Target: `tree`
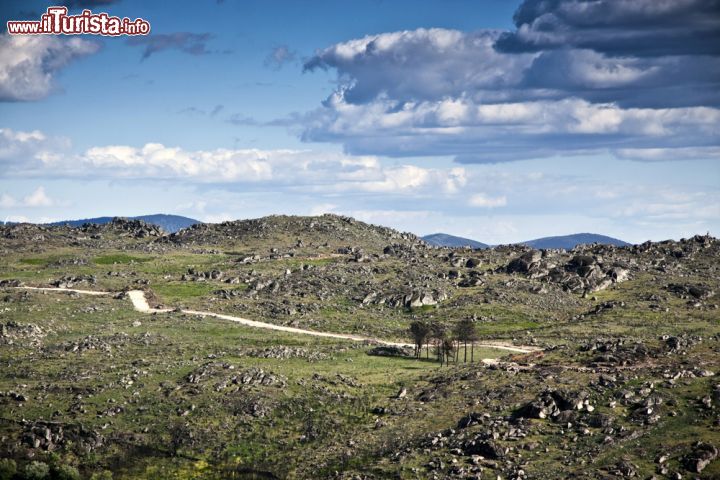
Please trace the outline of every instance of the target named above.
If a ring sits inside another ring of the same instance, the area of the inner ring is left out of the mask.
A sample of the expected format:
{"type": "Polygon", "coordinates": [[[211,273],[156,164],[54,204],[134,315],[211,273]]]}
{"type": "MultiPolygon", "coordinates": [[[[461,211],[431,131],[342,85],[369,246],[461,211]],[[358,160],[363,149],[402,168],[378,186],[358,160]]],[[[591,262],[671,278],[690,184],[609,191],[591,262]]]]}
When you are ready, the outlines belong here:
{"type": "Polygon", "coordinates": [[[422,347],[429,339],[431,332],[431,328],[429,324],[423,321],[418,320],[411,323],[409,330],[412,337],[414,341],[415,347],[415,353],[416,359],[420,357],[422,347]]]}
{"type": "Polygon", "coordinates": [[[477,334],[474,321],[468,318],[462,320],[455,325],[453,332],[459,343],[462,342],[464,346],[464,362],[467,363],[467,345],[470,341],[472,354],[471,355],[471,361],[474,361],[474,343],[477,339],[477,334]]]}
{"type": "Polygon", "coordinates": [[[470,361],[471,363],[475,361],[475,342],[480,341],[480,336],[477,332],[477,326],[475,322],[475,318],[471,318],[473,319],[469,319],[470,324],[468,327],[468,342],[470,342],[470,361]]]}
{"type": "Polygon", "coordinates": [[[442,341],[442,347],[445,357],[445,362],[447,366],[449,366],[449,362],[453,355],[453,351],[455,351],[455,347],[454,342],[452,337],[446,336],[442,341]]]}
{"type": "Polygon", "coordinates": [[[475,320],[472,318],[471,323],[472,326],[469,331],[468,341],[470,342],[471,346],[471,363],[475,362],[474,361],[474,345],[480,338],[476,326],[475,320]]]}
{"type": "Polygon", "coordinates": [[[437,322],[433,322],[431,325],[431,336],[436,346],[437,350],[437,354],[438,360],[442,366],[445,354],[445,346],[444,341],[448,336],[446,326],[437,322]]]}

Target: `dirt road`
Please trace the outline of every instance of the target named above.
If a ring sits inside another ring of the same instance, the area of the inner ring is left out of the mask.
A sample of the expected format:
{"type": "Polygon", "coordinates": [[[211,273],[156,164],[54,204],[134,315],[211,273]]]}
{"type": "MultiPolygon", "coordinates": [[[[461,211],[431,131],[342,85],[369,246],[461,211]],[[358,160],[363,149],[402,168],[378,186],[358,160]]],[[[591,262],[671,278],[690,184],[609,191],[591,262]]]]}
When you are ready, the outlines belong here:
{"type": "MultiPolygon", "coordinates": [[[[395,342],[391,341],[357,335],[326,332],[284,326],[228,315],[204,311],[186,310],[180,310],[185,314],[203,317],[212,317],[237,323],[250,327],[321,337],[373,343],[390,346],[412,347],[413,344],[395,342]]],[[[147,314],[158,313],[166,313],[174,310],[151,308],[145,296],[145,292],[141,290],[129,290],[127,295],[136,311],[147,314]]],[[[16,287],[22,289],[61,292],[71,292],[97,296],[116,295],[112,292],[108,292],[72,289],[43,287],[16,287]]],[[[499,343],[481,343],[474,346],[503,350],[518,353],[530,353],[539,349],[532,347],[522,347],[499,343]]]]}

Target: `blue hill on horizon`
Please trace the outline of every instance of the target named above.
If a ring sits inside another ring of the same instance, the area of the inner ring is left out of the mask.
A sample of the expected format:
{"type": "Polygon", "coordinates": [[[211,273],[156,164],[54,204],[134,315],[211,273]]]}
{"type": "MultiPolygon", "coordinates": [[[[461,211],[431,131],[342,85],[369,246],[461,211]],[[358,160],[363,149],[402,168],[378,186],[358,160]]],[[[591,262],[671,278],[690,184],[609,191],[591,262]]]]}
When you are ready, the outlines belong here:
{"type": "MultiPolygon", "coordinates": [[[[619,246],[630,246],[631,244],[622,240],[604,235],[591,233],[578,233],[569,235],[545,237],[516,243],[526,245],[536,249],[564,249],[569,250],[580,244],[590,244],[595,243],[619,246]]],[[[473,248],[488,248],[492,245],[490,245],[474,240],[442,233],[437,233],[421,237],[429,244],[435,246],[454,247],[456,248],[469,246],[473,248]]]]}
{"type": "MultiPolygon", "coordinates": [[[[177,215],[161,214],[155,214],[151,215],[146,215],[130,217],[125,217],[134,220],[142,220],[150,224],[157,225],[167,232],[172,233],[195,224],[202,223],[198,220],[187,217],[177,215]]],[[[75,227],[80,226],[86,223],[105,224],[110,222],[117,217],[107,216],[98,217],[83,219],[62,221],[50,223],[49,225],[69,225],[75,227]]]]}
{"type": "Polygon", "coordinates": [[[426,235],[421,238],[427,243],[434,246],[449,247],[470,247],[475,249],[482,248],[480,249],[489,248],[487,244],[470,239],[465,238],[442,233],[436,233],[434,234],[426,235]]]}

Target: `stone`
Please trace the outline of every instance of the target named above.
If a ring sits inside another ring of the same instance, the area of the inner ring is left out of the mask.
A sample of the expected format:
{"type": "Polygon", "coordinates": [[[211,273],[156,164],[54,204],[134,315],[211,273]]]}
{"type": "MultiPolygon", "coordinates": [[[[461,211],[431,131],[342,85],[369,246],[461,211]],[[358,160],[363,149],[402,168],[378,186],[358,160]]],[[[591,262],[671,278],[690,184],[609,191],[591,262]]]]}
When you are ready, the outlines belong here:
{"type": "Polygon", "coordinates": [[[497,443],[491,440],[476,440],[478,439],[466,442],[463,448],[464,454],[468,456],[479,455],[493,460],[505,458],[506,454],[506,450],[497,443]]]}
{"type": "Polygon", "coordinates": [[[718,457],[718,449],[709,443],[699,442],[693,446],[692,452],[683,459],[683,464],[686,469],[695,473],[700,473],[713,461],[718,457]]]}

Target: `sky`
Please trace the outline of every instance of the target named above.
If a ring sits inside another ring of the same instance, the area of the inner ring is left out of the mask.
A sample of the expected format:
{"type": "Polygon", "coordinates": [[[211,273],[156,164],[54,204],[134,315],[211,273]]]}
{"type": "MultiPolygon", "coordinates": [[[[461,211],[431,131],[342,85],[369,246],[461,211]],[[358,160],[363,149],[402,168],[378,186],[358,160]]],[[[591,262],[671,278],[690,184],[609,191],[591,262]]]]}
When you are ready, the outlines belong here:
{"type": "Polygon", "coordinates": [[[213,222],[277,214],[310,215],[337,213],[423,235],[441,231],[494,244],[581,232],[601,233],[634,242],[720,233],[720,0],[181,0],[170,2],[142,0],[75,0],[47,3],[24,0],[3,2],[0,11],[0,221],[42,222],[113,215],[176,214],[213,222]],[[9,36],[4,27],[7,20],[38,19],[49,5],[66,4],[72,14],[84,9],[151,22],[149,36],[9,36]]]}

